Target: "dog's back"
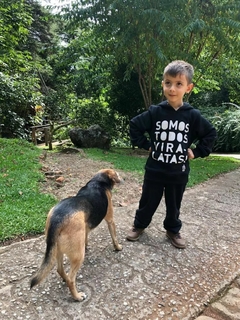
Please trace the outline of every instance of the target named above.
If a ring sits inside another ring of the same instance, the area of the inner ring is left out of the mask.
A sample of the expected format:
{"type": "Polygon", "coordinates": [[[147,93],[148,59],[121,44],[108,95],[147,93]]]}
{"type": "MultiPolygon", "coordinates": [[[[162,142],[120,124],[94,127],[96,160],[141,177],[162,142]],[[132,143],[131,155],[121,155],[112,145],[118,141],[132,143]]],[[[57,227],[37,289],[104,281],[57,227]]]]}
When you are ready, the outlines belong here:
{"type": "Polygon", "coordinates": [[[71,197],[61,200],[58,204],[54,206],[52,210],[48,229],[47,238],[54,238],[54,235],[59,226],[63,224],[66,219],[78,212],[83,212],[85,216],[85,220],[88,225],[89,229],[92,229],[98,226],[98,225],[104,218],[107,212],[108,204],[109,200],[108,195],[110,195],[111,190],[113,186],[113,181],[106,176],[102,174],[96,174],[86,185],[79,190],[76,196],[71,197]]]}

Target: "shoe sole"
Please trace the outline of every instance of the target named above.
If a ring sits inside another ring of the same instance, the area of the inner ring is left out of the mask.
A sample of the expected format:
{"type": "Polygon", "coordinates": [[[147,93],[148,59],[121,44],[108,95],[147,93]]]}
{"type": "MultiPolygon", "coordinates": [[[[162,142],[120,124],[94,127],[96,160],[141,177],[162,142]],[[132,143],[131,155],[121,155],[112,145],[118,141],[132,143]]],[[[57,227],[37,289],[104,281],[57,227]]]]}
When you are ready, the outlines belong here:
{"type": "Polygon", "coordinates": [[[186,247],[186,245],[181,246],[181,245],[176,244],[170,236],[166,233],[167,238],[170,239],[172,245],[177,248],[180,249],[185,249],[186,247]]]}
{"type": "Polygon", "coordinates": [[[127,237],[125,238],[129,241],[134,241],[132,242],[139,240],[140,236],[136,238],[133,238],[127,237]]]}

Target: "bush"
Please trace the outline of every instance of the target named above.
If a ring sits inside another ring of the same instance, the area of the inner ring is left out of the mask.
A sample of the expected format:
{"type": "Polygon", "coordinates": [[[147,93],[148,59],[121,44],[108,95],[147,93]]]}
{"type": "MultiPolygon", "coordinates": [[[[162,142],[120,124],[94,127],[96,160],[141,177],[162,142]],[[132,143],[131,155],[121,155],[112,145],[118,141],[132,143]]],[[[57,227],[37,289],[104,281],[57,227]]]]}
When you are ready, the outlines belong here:
{"type": "MultiPolygon", "coordinates": [[[[71,104],[69,103],[71,107],[71,111],[69,113],[69,119],[75,119],[74,127],[79,127],[83,129],[86,129],[93,125],[98,125],[105,131],[110,135],[112,141],[115,146],[124,144],[124,147],[127,143],[129,146],[129,130],[128,126],[129,124],[129,120],[127,116],[122,116],[117,111],[113,112],[106,101],[105,103],[104,99],[91,99],[80,99],[76,100],[72,99],[71,104]]],[[[69,130],[67,128],[67,133],[69,130]]]]}
{"type": "Polygon", "coordinates": [[[28,139],[29,131],[29,127],[31,124],[31,116],[34,114],[32,106],[36,104],[40,100],[41,96],[37,89],[38,87],[37,79],[32,76],[28,73],[24,73],[23,75],[17,75],[11,76],[0,72],[0,132],[0,136],[8,138],[15,138],[28,139]]]}
{"type": "Polygon", "coordinates": [[[227,152],[239,152],[240,150],[240,108],[237,110],[227,110],[225,111],[221,114],[214,116],[211,120],[216,129],[218,134],[218,138],[216,142],[214,147],[214,151],[227,152]]]}

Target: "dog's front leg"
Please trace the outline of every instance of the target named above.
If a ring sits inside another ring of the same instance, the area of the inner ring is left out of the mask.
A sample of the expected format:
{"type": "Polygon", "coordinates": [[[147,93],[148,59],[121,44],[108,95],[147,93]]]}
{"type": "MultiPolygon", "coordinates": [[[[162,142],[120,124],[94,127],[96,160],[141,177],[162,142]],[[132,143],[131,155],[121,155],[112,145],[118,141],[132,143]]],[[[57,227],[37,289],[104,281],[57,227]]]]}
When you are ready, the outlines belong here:
{"type": "Polygon", "coordinates": [[[108,227],[113,243],[115,250],[120,251],[122,250],[122,245],[119,244],[116,236],[116,228],[115,224],[113,220],[109,221],[106,220],[108,227]]]}
{"type": "Polygon", "coordinates": [[[122,247],[118,242],[116,235],[116,227],[113,218],[113,207],[111,197],[111,192],[107,193],[108,201],[108,206],[107,213],[104,219],[105,219],[106,223],[107,221],[109,231],[112,239],[115,250],[121,251],[122,249],[122,247]]]}

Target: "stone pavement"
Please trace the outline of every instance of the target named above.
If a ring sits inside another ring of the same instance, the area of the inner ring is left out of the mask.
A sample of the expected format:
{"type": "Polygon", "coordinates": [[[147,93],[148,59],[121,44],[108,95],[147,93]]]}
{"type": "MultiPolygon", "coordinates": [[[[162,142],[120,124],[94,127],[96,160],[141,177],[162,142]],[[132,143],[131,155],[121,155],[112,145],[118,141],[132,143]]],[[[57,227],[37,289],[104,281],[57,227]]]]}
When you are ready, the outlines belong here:
{"type": "Polygon", "coordinates": [[[137,204],[126,207],[115,208],[115,219],[118,237],[123,246],[123,252],[114,252],[106,225],[103,221],[90,235],[89,244],[84,263],[77,276],[77,287],[88,295],[84,302],[74,302],[65,284],[61,282],[55,267],[45,281],[30,291],[29,282],[32,275],[37,269],[42,259],[45,248],[44,236],[0,248],[0,319],[29,319],[116,320],[196,320],[240,320],[240,169],[233,172],[222,175],[205,183],[187,190],[184,196],[181,216],[183,223],[182,234],[188,239],[188,247],[184,250],[175,249],[166,238],[162,225],[164,217],[164,206],[163,201],[156,213],[151,224],[139,241],[134,243],[126,241],[125,237],[132,223],[137,204]]]}

